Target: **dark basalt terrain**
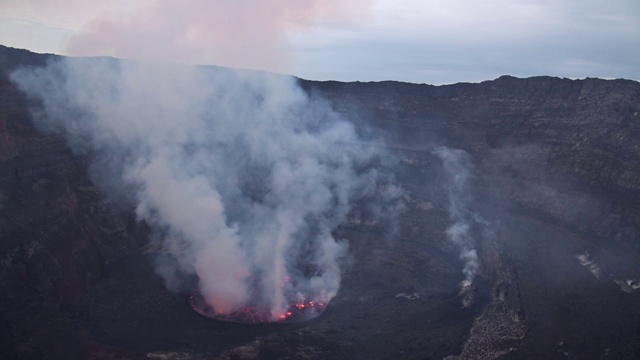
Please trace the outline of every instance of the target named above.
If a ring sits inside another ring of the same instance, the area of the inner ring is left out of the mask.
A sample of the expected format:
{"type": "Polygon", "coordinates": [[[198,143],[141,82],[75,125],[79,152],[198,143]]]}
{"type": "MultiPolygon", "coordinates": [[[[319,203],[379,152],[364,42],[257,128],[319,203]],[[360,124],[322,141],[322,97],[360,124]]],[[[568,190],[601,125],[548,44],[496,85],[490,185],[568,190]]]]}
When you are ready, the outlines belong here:
{"type": "Polygon", "coordinates": [[[39,132],[30,121],[30,103],[10,81],[7,74],[19,66],[44,64],[49,56],[0,46],[0,359],[210,359],[582,359],[640,359],[640,83],[626,80],[574,80],[545,77],[520,79],[507,76],[477,84],[434,86],[392,82],[354,83],[299,81],[309,96],[325,98],[336,111],[380,134],[397,163],[394,173],[404,189],[405,208],[393,237],[376,219],[359,218],[356,208],[349,221],[337,230],[349,243],[351,261],[339,292],[321,316],[305,323],[244,325],[217,321],[199,315],[189,307],[189,293],[170,292],[153,269],[153,262],[167,256],[146,249],[147,227],[136,222],[132,210],[109,200],[95,187],[88,169],[93,159],[72,154],[62,137],[39,132]],[[448,180],[433,150],[440,145],[465,150],[473,162],[469,210],[483,219],[485,231],[475,234],[480,270],[470,290],[474,300],[465,308],[460,290],[463,264],[445,232],[450,223],[446,187],[448,180]]]}

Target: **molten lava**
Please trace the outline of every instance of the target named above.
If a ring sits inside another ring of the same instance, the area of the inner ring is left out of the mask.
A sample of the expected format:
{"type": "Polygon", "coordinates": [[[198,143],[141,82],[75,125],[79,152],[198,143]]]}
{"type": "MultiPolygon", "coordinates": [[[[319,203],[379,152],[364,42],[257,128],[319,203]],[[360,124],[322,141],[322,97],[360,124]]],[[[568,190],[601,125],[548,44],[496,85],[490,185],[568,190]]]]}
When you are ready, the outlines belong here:
{"type": "Polygon", "coordinates": [[[204,316],[214,319],[222,321],[252,324],[278,322],[301,322],[313,319],[321,314],[326,307],[326,303],[310,300],[297,303],[292,303],[288,310],[275,318],[272,318],[270,310],[266,308],[257,306],[246,306],[234,312],[228,313],[215,311],[205,300],[198,290],[195,290],[190,299],[190,305],[195,311],[204,316]]]}

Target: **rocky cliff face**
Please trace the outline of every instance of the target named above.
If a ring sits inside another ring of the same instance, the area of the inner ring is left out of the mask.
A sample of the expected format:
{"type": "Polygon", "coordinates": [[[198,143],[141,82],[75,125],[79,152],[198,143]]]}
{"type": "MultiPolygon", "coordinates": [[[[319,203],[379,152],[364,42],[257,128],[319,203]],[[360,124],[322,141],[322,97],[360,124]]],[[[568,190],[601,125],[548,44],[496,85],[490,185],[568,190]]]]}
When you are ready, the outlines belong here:
{"type": "Polygon", "coordinates": [[[629,229],[619,225],[614,229],[602,230],[604,218],[597,224],[585,219],[581,225],[575,213],[561,207],[572,206],[571,202],[550,201],[558,195],[572,198],[580,188],[585,197],[574,201],[592,201],[595,192],[608,203],[606,213],[614,212],[619,219],[614,222],[638,227],[640,223],[640,136],[640,83],[627,80],[608,80],[594,79],[574,80],[545,77],[521,79],[504,76],[498,79],[477,84],[460,84],[441,86],[406,84],[391,82],[374,83],[302,82],[309,91],[319,93],[348,115],[354,115],[355,109],[368,109],[369,113],[355,115],[373,122],[398,148],[420,152],[441,145],[464,149],[475,157],[480,172],[485,175],[484,184],[497,198],[507,197],[528,208],[536,210],[594,233],[605,233],[621,240],[629,229]],[[561,194],[551,192],[563,191],[561,183],[570,178],[573,185],[564,188],[567,193],[561,194]]]}
{"type": "Polygon", "coordinates": [[[77,157],[70,151],[64,138],[40,132],[30,123],[30,109],[38,104],[31,104],[8,79],[8,73],[18,66],[44,64],[48,56],[2,47],[0,53],[0,192],[0,293],[7,300],[36,301],[59,307],[70,307],[111,262],[115,261],[141,244],[132,214],[115,209],[96,189],[89,178],[87,166],[91,159],[77,157]]]}
{"type": "Polygon", "coordinates": [[[356,261],[330,311],[309,326],[243,331],[185,316],[185,299],[167,293],[149,268],[142,267],[138,249],[146,242],[147,230],[136,222],[130,208],[115,205],[94,186],[89,169],[93,159],[72,154],[64,138],[36,130],[30,120],[30,110],[37,108],[8,80],[8,73],[19,66],[43,64],[51,57],[0,46],[0,322],[1,356],[36,358],[55,348],[52,357],[124,357],[141,358],[165,356],[239,358],[302,356],[313,358],[427,357],[478,358],[540,358],[592,354],[632,358],[640,353],[640,311],[636,283],[640,270],[640,83],[624,80],[574,80],[544,77],[521,79],[506,76],[482,83],[435,86],[393,82],[351,83],[299,81],[309,95],[321,97],[358,124],[370,127],[398,161],[397,177],[406,192],[407,212],[401,221],[396,243],[385,245],[381,229],[356,217],[343,230],[356,261]],[[470,210],[487,224],[488,236],[478,236],[479,274],[476,305],[462,310],[457,297],[460,265],[456,248],[444,236],[448,222],[441,164],[433,150],[440,146],[466,150],[473,163],[470,210]],[[67,335],[55,337],[46,322],[67,335]],[[587,338],[603,338],[603,343],[588,342],[587,338]],[[157,330],[160,336],[144,336],[157,330]],[[608,314],[594,319],[592,313],[608,314]]]}
{"type": "MultiPolygon", "coordinates": [[[[550,353],[587,354],[584,341],[576,341],[571,351],[561,334],[554,339],[548,334],[597,315],[595,307],[575,300],[582,297],[598,298],[608,307],[626,299],[603,299],[604,289],[584,291],[585,281],[576,277],[580,269],[572,264],[574,256],[580,265],[590,268],[599,286],[618,286],[622,292],[633,293],[623,283],[635,283],[640,271],[638,253],[640,249],[640,160],[638,131],[640,127],[640,83],[632,81],[591,79],[577,80],[542,77],[523,79],[505,76],[478,84],[459,84],[444,86],[405,84],[392,82],[374,83],[301,82],[308,91],[329,99],[337,109],[351,116],[360,116],[376,126],[414,174],[438,169],[432,149],[442,146],[464,149],[472,156],[474,163],[473,211],[487,218],[496,232],[491,238],[479,241],[482,274],[493,282],[492,300],[477,319],[458,358],[465,359],[508,357],[521,358],[548,357],[550,353]],[[563,314],[554,318],[549,313],[563,314]],[[357,109],[369,109],[366,114],[357,109]]],[[[628,314],[633,320],[627,323],[619,319],[630,331],[622,346],[630,350],[618,352],[592,347],[591,351],[606,356],[637,356],[638,326],[637,309],[628,314]]],[[[570,331],[590,332],[590,326],[582,324],[570,331]]],[[[437,205],[438,193],[427,193],[427,198],[437,205]]],[[[614,324],[601,324],[602,328],[610,328],[614,324]]],[[[405,182],[405,188],[414,189],[405,182]]]]}

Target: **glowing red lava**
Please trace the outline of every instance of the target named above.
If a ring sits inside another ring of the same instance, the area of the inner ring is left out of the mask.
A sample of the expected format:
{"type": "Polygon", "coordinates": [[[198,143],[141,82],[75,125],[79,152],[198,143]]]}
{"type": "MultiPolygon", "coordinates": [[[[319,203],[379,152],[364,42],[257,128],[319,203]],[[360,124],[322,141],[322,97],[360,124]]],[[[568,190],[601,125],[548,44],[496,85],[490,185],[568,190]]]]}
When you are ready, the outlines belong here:
{"type": "Polygon", "coordinates": [[[326,307],[326,303],[309,300],[298,303],[292,303],[288,310],[276,319],[271,318],[271,311],[267,308],[256,306],[247,306],[241,309],[231,313],[223,313],[217,312],[208,304],[198,290],[195,290],[190,299],[190,306],[197,312],[203,316],[222,321],[252,324],[263,323],[296,322],[301,322],[313,319],[321,314],[326,307]]]}

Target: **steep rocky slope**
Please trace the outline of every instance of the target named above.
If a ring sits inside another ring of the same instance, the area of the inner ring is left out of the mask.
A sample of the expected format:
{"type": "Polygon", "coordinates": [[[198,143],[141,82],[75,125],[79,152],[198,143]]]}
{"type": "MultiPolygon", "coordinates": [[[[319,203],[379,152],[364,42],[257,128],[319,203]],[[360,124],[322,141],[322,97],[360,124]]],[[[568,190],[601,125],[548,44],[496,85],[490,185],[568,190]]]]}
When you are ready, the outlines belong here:
{"type": "Polygon", "coordinates": [[[26,315],[41,316],[41,322],[56,318],[58,309],[69,309],[109,265],[142,244],[139,227],[130,213],[123,212],[111,206],[110,201],[101,195],[90,180],[87,171],[87,159],[76,157],[70,151],[64,138],[39,132],[31,125],[29,107],[25,98],[8,79],[8,73],[18,65],[42,65],[48,56],[34,54],[19,50],[0,48],[0,182],[0,300],[2,311],[0,318],[0,337],[9,357],[18,356],[6,345],[15,344],[13,337],[24,328],[19,324],[31,322],[26,315]]]}
{"type": "MultiPolygon", "coordinates": [[[[627,236],[623,224],[640,226],[640,136],[640,83],[627,80],[608,80],[594,79],[574,80],[545,77],[521,79],[504,76],[498,79],[477,84],[460,84],[441,86],[407,84],[391,82],[371,83],[303,82],[304,87],[325,97],[345,113],[366,118],[387,134],[390,142],[399,148],[420,152],[441,145],[464,149],[474,156],[479,169],[486,177],[482,182],[500,192],[493,197],[507,197],[526,207],[538,210],[554,218],[577,225],[581,221],[560,208],[570,205],[565,202],[545,203],[545,197],[540,197],[543,186],[550,191],[567,191],[566,197],[582,188],[585,193],[602,195],[617,217],[615,229],[604,230],[605,224],[586,221],[581,226],[587,231],[633,242],[634,236],[627,236]],[[505,188],[505,175],[518,180],[519,185],[511,181],[505,188]],[[368,109],[366,115],[354,115],[355,109],[368,109]],[[565,184],[570,177],[572,184],[565,184]]],[[[607,217],[613,212],[608,208],[602,216],[607,217]]]]}
{"type": "MultiPolygon", "coordinates": [[[[638,130],[640,126],[640,83],[632,81],[591,79],[575,80],[544,77],[521,79],[505,76],[498,79],[481,83],[437,86],[393,83],[324,83],[302,82],[307,89],[331,100],[335,107],[353,116],[361,109],[369,109],[367,116],[387,137],[415,174],[425,170],[438,171],[432,151],[439,145],[465,149],[474,159],[474,210],[491,221],[495,233],[491,241],[481,240],[484,275],[493,280],[493,299],[475,323],[460,358],[493,358],[510,354],[516,358],[536,358],[594,353],[605,358],[632,358],[638,354],[639,307],[629,305],[638,300],[637,286],[640,267],[638,229],[640,225],[640,165],[638,130]],[[607,309],[631,306],[613,321],[600,321],[607,309]],[[603,334],[613,329],[627,335],[608,338],[603,334]],[[587,338],[601,337],[600,345],[589,344],[587,338]],[[572,332],[572,345],[565,337],[572,332]],[[608,294],[616,286],[620,293],[608,294]]],[[[431,199],[438,199],[438,194],[430,193],[431,199]]]]}

